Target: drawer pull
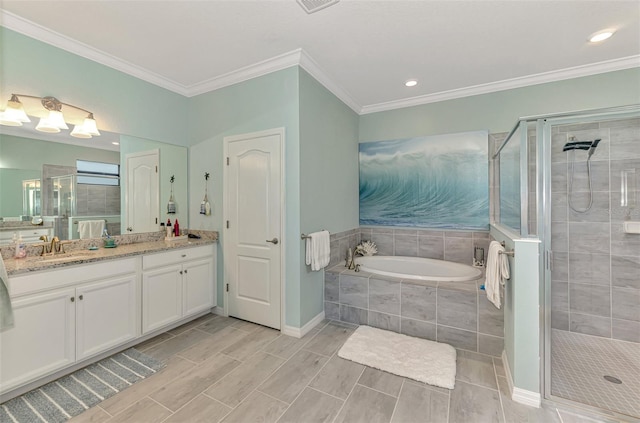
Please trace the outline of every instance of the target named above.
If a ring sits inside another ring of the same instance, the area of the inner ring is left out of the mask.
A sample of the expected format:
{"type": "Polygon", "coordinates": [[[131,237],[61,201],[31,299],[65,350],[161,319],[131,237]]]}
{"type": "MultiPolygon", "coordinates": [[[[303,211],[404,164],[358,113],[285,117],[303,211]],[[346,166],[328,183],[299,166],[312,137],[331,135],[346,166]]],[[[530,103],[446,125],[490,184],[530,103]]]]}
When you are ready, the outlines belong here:
{"type": "Polygon", "coordinates": [[[80,295],[79,298],[79,300],[83,300],[83,295],[80,295]]]}
{"type": "Polygon", "coordinates": [[[75,302],[75,297],[71,297],[70,300],[71,302],[75,302]]]}
{"type": "Polygon", "coordinates": [[[181,257],[184,258],[188,256],[186,254],[182,254],[181,257]]]}

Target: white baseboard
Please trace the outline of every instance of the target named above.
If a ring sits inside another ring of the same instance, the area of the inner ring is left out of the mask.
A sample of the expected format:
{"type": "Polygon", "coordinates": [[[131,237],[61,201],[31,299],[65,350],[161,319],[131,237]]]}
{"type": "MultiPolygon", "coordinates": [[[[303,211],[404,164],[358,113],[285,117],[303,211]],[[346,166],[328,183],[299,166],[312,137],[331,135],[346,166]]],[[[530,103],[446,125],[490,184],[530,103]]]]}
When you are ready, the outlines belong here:
{"type": "Polygon", "coordinates": [[[280,333],[298,338],[301,338],[309,332],[317,325],[325,319],[325,314],[324,310],[317,315],[301,328],[298,328],[291,326],[284,325],[280,333]]]}
{"type": "Polygon", "coordinates": [[[211,312],[216,315],[222,316],[226,316],[225,312],[223,307],[215,306],[211,309],[211,312]]]}
{"type": "Polygon", "coordinates": [[[541,404],[541,397],[540,393],[530,391],[515,387],[514,384],[506,353],[503,349],[502,356],[502,360],[508,385],[509,394],[512,400],[519,403],[537,408],[540,408],[541,404]]]}

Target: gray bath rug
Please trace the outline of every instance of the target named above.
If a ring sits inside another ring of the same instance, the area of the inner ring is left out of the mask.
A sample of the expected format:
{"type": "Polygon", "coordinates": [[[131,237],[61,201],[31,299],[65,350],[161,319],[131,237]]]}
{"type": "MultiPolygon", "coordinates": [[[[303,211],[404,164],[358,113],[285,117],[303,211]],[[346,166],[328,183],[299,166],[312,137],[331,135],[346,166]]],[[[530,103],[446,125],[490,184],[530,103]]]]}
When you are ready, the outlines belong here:
{"type": "Polygon", "coordinates": [[[367,326],[359,326],[356,330],[346,341],[338,353],[339,357],[394,374],[429,384],[449,389],[454,389],[456,370],[456,350],[450,345],[413,337],[367,326]]]}
{"type": "Polygon", "coordinates": [[[104,359],[98,362],[6,402],[0,405],[0,422],[31,423],[41,422],[52,423],[64,422],[90,408],[141,380],[154,374],[165,365],[161,362],[133,348],[104,359]]]}

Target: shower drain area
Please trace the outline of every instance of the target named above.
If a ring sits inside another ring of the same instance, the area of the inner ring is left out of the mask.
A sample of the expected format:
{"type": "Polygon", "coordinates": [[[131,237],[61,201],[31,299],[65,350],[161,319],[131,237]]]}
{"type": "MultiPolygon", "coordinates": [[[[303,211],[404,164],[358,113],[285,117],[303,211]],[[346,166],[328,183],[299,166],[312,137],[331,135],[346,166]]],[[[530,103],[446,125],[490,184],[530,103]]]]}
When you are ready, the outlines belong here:
{"type": "Polygon", "coordinates": [[[635,417],[640,419],[640,348],[640,344],[615,340],[553,329],[551,338],[551,391],[552,395],[604,409],[635,417]]]}

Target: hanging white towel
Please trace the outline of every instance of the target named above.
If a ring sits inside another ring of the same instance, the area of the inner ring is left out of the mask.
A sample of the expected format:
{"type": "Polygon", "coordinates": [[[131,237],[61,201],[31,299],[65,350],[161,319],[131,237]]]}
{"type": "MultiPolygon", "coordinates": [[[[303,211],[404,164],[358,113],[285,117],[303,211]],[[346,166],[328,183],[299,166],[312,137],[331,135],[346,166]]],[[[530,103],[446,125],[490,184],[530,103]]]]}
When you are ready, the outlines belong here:
{"type": "Polygon", "coordinates": [[[501,244],[496,241],[492,241],[490,244],[487,259],[487,263],[485,285],[485,292],[486,290],[488,300],[494,304],[499,310],[501,307],[501,288],[505,283],[506,279],[510,279],[510,270],[507,255],[499,253],[505,251],[501,244]]]}
{"type": "Polygon", "coordinates": [[[78,226],[79,238],[82,239],[99,238],[102,234],[104,230],[105,224],[105,220],[88,220],[84,221],[79,221],[78,226]]]}
{"type": "Polygon", "coordinates": [[[11,301],[10,299],[9,280],[5,265],[1,255],[0,256],[0,331],[10,328],[14,326],[14,319],[11,301]]]}
{"type": "Polygon", "coordinates": [[[306,240],[306,264],[311,266],[311,271],[318,271],[327,266],[330,260],[330,235],[328,231],[324,230],[317,232],[311,233],[306,240]]]}

